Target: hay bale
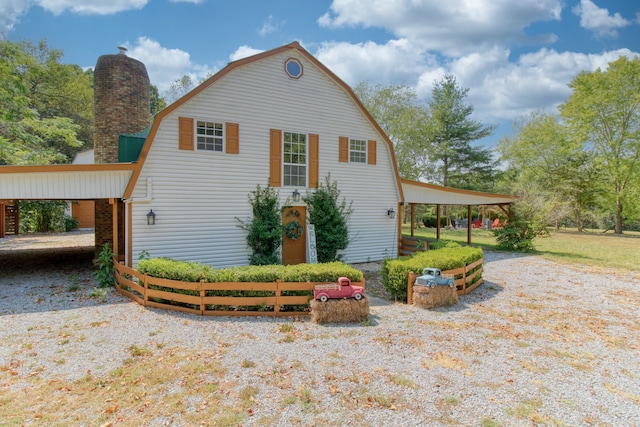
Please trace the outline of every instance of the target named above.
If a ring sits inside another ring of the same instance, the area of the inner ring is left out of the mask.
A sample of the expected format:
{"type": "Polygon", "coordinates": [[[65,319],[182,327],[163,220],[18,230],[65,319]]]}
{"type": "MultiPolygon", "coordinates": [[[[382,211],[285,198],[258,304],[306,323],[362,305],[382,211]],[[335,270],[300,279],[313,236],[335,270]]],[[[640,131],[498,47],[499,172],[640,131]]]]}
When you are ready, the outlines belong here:
{"type": "Polygon", "coordinates": [[[422,286],[414,286],[413,291],[413,305],[417,307],[427,309],[431,308],[455,305],[458,301],[458,296],[455,287],[443,286],[437,286],[433,288],[422,286]]]}
{"type": "Polygon", "coordinates": [[[359,323],[368,320],[369,312],[369,299],[365,297],[358,301],[354,299],[330,299],[324,302],[314,299],[310,300],[311,316],[311,321],[318,323],[359,323]]]}

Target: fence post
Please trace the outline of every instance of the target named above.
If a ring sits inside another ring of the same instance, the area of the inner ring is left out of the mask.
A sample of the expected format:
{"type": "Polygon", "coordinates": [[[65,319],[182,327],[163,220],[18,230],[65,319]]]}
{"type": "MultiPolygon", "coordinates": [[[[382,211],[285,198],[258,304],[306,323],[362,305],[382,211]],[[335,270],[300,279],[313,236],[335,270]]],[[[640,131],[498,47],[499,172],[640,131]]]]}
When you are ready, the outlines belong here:
{"type": "Polygon", "coordinates": [[[467,275],[468,267],[465,262],[465,265],[463,271],[463,295],[466,295],[467,283],[467,275]]]}
{"type": "Polygon", "coordinates": [[[280,311],[280,304],[279,299],[281,296],[281,291],[280,287],[282,282],[282,280],[278,279],[276,279],[275,301],[274,308],[274,312],[277,316],[278,315],[280,311]]]}
{"type": "Polygon", "coordinates": [[[413,289],[413,285],[415,281],[415,276],[414,272],[410,271],[408,276],[407,291],[407,304],[411,305],[412,303],[413,289]]]}
{"type": "Polygon", "coordinates": [[[205,309],[204,299],[205,295],[205,290],[203,289],[204,279],[201,279],[200,282],[200,314],[203,315],[204,315],[205,309]]]}
{"type": "Polygon", "coordinates": [[[144,289],[144,296],[143,294],[144,300],[144,306],[147,306],[148,296],[147,297],[148,283],[148,275],[146,272],[143,277],[144,289]]]}

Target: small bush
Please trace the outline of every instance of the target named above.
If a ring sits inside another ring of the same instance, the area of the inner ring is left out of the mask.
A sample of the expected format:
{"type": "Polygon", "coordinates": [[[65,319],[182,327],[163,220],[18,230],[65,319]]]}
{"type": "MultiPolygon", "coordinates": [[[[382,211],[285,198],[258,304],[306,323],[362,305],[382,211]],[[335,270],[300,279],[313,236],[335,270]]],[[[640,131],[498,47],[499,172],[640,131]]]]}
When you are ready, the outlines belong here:
{"type": "Polygon", "coordinates": [[[251,266],[233,267],[218,269],[205,264],[192,262],[174,260],[166,258],[148,258],[138,262],[137,269],[140,273],[147,274],[154,277],[189,282],[197,282],[203,279],[207,282],[271,282],[279,279],[286,282],[313,282],[334,281],[343,276],[349,278],[353,281],[360,281],[364,278],[362,272],[346,264],[339,262],[312,264],[251,266]]]}
{"type": "MultiPolygon", "coordinates": [[[[432,213],[426,213],[422,216],[421,220],[425,227],[436,228],[437,224],[437,217],[432,213]]],[[[440,227],[442,228],[446,226],[446,219],[443,215],[440,218],[440,227]]]]}
{"type": "Polygon", "coordinates": [[[471,264],[477,260],[483,258],[483,254],[482,249],[470,247],[446,247],[442,249],[424,252],[420,252],[411,257],[405,257],[397,259],[386,259],[382,270],[383,284],[386,290],[394,297],[407,300],[407,281],[409,272],[420,274],[423,268],[428,267],[438,268],[444,271],[459,268],[471,264]]]}
{"type": "MultiPolygon", "coordinates": [[[[203,280],[210,283],[231,282],[272,282],[279,280],[286,282],[335,282],[340,277],[347,277],[356,282],[362,281],[364,276],[362,272],[348,265],[338,262],[315,264],[248,266],[217,269],[205,264],[174,260],[166,258],[146,258],[138,262],[137,268],[139,272],[153,277],[188,282],[196,282],[203,280]]],[[[240,290],[208,290],[205,296],[246,297],[271,297],[276,294],[272,291],[256,290],[252,291],[240,290]]],[[[195,296],[199,295],[199,291],[175,289],[151,285],[150,288],[169,292],[195,296]]],[[[239,311],[249,310],[258,311],[272,310],[273,306],[241,306],[232,308],[239,311]]],[[[282,291],[282,296],[307,296],[312,297],[314,291],[282,291]]],[[[301,311],[308,308],[308,304],[304,306],[288,305],[284,306],[284,311],[301,311]]],[[[173,301],[160,300],[156,298],[155,302],[185,306],[194,309],[199,307],[173,301]]],[[[221,306],[207,305],[208,310],[230,310],[230,306],[221,306]]]]}
{"type": "Polygon", "coordinates": [[[436,250],[446,248],[459,248],[462,246],[458,243],[453,241],[444,240],[440,239],[429,243],[429,247],[428,245],[429,250],[436,250]]]}
{"type": "Polygon", "coordinates": [[[498,244],[498,248],[503,250],[525,252],[529,252],[534,250],[533,240],[536,236],[535,230],[523,219],[519,215],[515,214],[514,215],[503,228],[493,230],[498,244]]]}
{"type": "Polygon", "coordinates": [[[247,244],[252,250],[252,254],[249,261],[251,265],[267,265],[280,263],[280,259],[278,253],[278,249],[281,245],[282,241],[282,228],[279,203],[279,194],[274,188],[269,186],[262,188],[258,185],[255,191],[251,192],[249,196],[249,202],[252,207],[253,218],[248,221],[243,221],[238,219],[241,223],[240,227],[248,232],[246,239],[247,244]]]}
{"type": "Polygon", "coordinates": [[[65,215],[64,220],[64,226],[65,232],[68,232],[73,230],[74,229],[78,228],[78,227],[80,223],[77,219],[72,217],[73,216],[65,215]]]}
{"type": "Polygon", "coordinates": [[[110,247],[109,243],[105,243],[98,257],[94,262],[96,269],[95,276],[101,288],[113,286],[115,282],[113,258],[114,254],[110,247]]]}
{"type": "Polygon", "coordinates": [[[324,183],[320,183],[317,189],[312,193],[308,194],[304,199],[308,206],[309,222],[315,226],[317,258],[321,262],[328,262],[340,260],[341,256],[338,252],[345,249],[349,245],[348,226],[348,219],[352,212],[352,203],[347,204],[345,197],[339,202],[340,192],[336,182],[331,180],[328,174],[324,183]]]}

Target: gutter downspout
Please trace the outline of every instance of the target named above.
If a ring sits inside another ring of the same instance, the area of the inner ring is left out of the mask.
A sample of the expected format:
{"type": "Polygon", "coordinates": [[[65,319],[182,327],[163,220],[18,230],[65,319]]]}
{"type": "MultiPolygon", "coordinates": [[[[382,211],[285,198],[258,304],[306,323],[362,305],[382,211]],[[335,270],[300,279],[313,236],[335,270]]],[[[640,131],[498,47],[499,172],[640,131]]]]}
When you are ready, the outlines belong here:
{"type": "Polygon", "coordinates": [[[152,178],[148,176],[146,180],[147,188],[146,196],[142,198],[133,198],[125,199],[122,201],[126,204],[127,203],[147,203],[152,201],[152,178]]]}
{"type": "MultiPolygon", "coordinates": [[[[124,235],[125,241],[125,258],[129,267],[132,267],[132,246],[130,237],[132,236],[132,223],[131,219],[132,211],[130,208],[125,210],[125,231],[124,235]]],[[[147,189],[146,196],[141,198],[134,198],[124,199],[125,206],[132,206],[133,203],[148,203],[153,200],[152,193],[153,193],[152,178],[148,176],[146,180],[147,189]]]]}

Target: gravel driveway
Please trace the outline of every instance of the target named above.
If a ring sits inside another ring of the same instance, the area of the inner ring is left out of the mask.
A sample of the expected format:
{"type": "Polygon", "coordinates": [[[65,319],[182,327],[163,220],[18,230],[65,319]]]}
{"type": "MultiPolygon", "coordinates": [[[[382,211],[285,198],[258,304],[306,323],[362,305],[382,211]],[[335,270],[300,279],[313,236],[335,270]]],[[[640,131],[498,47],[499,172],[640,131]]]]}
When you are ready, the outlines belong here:
{"type": "MultiPolygon", "coordinates": [[[[0,239],[0,425],[273,425],[474,426],[585,425],[640,426],[640,279],[637,275],[593,270],[587,267],[559,265],[537,257],[485,252],[485,283],[454,306],[430,311],[372,298],[370,322],[366,324],[318,325],[303,319],[237,318],[209,318],[140,307],[111,290],[97,291],[91,268],[92,247],[61,249],[59,240],[39,234],[29,244],[12,237],[0,239]],[[25,257],[16,252],[36,242],[34,251],[25,257]],[[54,254],[58,268],[51,267],[54,254]]],[[[65,236],[70,246],[92,245],[92,236],[84,231],[65,236]]],[[[376,280],[375,272],[367,272],[368,284],[376,280]]]]}

